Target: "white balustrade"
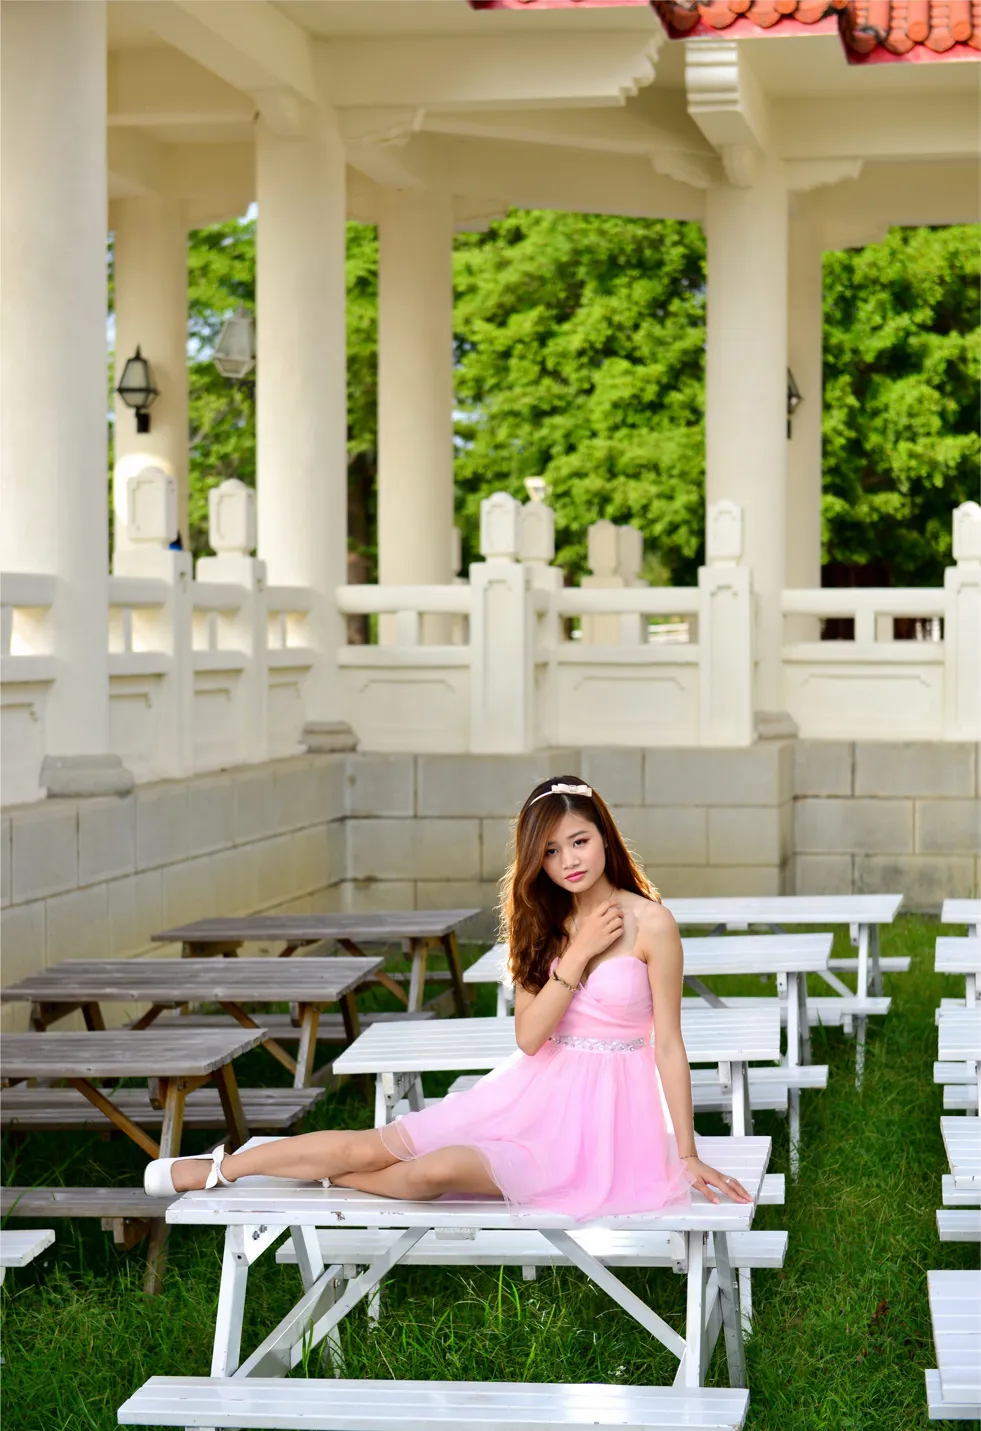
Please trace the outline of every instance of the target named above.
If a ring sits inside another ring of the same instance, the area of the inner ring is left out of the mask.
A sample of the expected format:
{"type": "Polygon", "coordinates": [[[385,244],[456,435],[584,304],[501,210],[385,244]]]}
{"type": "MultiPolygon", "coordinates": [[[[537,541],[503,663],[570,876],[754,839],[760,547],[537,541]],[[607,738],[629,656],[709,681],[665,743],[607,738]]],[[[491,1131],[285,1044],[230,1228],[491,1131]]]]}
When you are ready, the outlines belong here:
{"type": "MultiPolygon", "coordinates": [[[[451,585],[338,587],[337,613],[387,619],[389,643],[343,646],[337,653],[341,708],[327,714],[350,722],[362,749],[384,751],[517,753],[547,746],[747,745],[753,742],[753,595],[750,570],[742,563],[742,516],[732,503],[718,503],[708,513],[706,562],[694,588],[636,585],[643,551],[633,530],[600,523],[590,534],[595,581],[569,588],[554,565],[554,517],[540,500],[523,506],[501,492],[482,504],[482,559],[451,585]],[[453,635],[449,643],[426,640],[439,630],[453,635]]],[[[265,565],[249,554],[254,537],[253,493],[236,482],[220,485],[211,514],[217,555],[200,559],[194,580],[189,556],[168,546],[173,520],[172,478],[149,469],[133,479],[128,541],[108,582],[111,749],[141,782],[295,753],[305,725],[324,716],[310,707],[319,663],[335,654],[316,649],[320,597],[306,587],[266,586],[265,565]]],[[[954,557],[942,588],[785,590],[780,607],[793,632],[815,630],[830,618],[854,622],[852,640],[788,641],[782,651],[786,706],[805,738],[975,740],[981,737],[981,506],[967,502],[955,514],[954,557]],[[895,639],[898,618],[913,619],[915,639],[895,639]]],[[[1,579],[4,803],[39,799],[38,773],[45,754],[45,704],[66,654],[55,650],[48,615],[57,593],[54,576],[8,573],[1,579]]]]}

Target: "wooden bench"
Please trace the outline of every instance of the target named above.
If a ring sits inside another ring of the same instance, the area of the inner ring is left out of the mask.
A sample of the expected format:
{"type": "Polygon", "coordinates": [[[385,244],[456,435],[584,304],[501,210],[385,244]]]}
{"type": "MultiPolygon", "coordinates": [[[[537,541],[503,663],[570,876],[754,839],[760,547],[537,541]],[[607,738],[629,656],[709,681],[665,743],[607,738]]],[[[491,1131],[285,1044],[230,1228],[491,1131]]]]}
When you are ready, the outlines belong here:
{"type": "Polygon", "coordinates": [[[655,1431],[737,1431],[744,1426],[749,1397],[748,1391],[715,1388],[627,1387],[620,1385],[333,1380],[262,1378],[174,1377],[154,1376],[117,1411],[119,1425],[232,1428],[303,1427],[305,1431],[444,1431],[528,1431],[532,1428],[558,1427],[573,1431],[620,1431],[627,1426],[655,1431]]]}
{"type": "MultiPolygon", "coordinates": [[[[107,1133],[112,1127],[87,1098],[72,1088],[18,1087],[5,1089],[0,1106],[0,1128],[7,1130],[95,1129],[107,1133]]],[[[258,1132],[282,1132],[293,1128],[324,1095],[321,1088],[240,1089],[242,1110],[249,1128],[258,1132]]],[[[186,1098],[183,1121],[184,1128],[224,1129],[226,1122],[218,1090],[205,1088],[190,1093],[186,1098]]],[[[164,1110],[153,1106],[147,1089],[123,1089],[107,1095],[114,1108],[131,1122],[141,1127],[162,1127],[164,1110]]]]}
{"type": "Polygon", "coordinates": [[[931,1317],[937,1360],[937,1370],[925,1372],[930,1419],[981,1419],[981,1271],[928,1271],[928,1285],[931,1317]]]}
{"type": "Polygon", "coordinates": [[[960,1241],[981,1242],[981,1208],[942,1208],[937,1210],[937,1224],[940,1241],[960,1241]]]}
{"type": "MultiPolygon", "coordinates": [[[[233,1027],[230,1015],[193,1013],[188,1015],[164,1014],[157,1019],[156,1027],[226,1028],[233,1027]]],[[[259,1017],[264,1028],[278,1042],[301,1039],[303,1032],[301,1024],[288,1014],[274,1014],[263,1012],[259,1017]]],[[[321,1013],[316,1034],[317,1042],[343,1045],[348,1042],[343,1015],[321,1013]]],[[[375,1023],[398,1021],[426,1021],[437,1017],[431,1009],[407,1012],[363,1012],[359,1010],[359,1023],[366,1026],[375,1023]]],[[[126,1026],[133,1027],[136,1021],[126,1026]]]]}
{"type": "Polygon", "coordinates": [[[0,1215],[16,1219],[85,1218],[99,1218],[104,1231],[111,1231],[116,1245],[130,1248],[148,1234],[152,1220],[164,1217],[167,1209],[175,1199],[171,1197],[150,1197],[139,1187],[102,1188],[98,1187],[21,1187],[12,1186],[0,1188],[0,1215]]]}

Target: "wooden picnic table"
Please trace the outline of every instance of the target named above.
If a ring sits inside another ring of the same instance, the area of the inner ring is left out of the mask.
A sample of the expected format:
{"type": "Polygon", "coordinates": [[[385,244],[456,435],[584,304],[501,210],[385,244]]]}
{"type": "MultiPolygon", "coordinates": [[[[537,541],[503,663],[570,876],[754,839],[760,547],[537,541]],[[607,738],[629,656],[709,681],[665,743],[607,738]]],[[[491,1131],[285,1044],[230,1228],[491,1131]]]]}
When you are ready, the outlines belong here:
{"type": "MultiPolygon", "coordinates": [[[[294,1088],[309,1088],[313,1079],[319,1019],[323,1006],[340,1003],[348,1042],[358,1038],[360,1027],[355,991],[375,974],[384,962],[380,956],[285,961],[259,958],[212,961],[171,959],[66,961],[0,990],[0,1002],[30,1001],[34,1026],[41,1029],[79,1007],[90,1030],[104,1029],[103,1003],[149,1003],[150,1009],[132,1026],[134,1030],[165,1032],[156,1021],[165,1009],[196,1003],[217,1003],[242,1028],[260,1031],[262,1046],[293,1074],[294,1088]],[[285,1001],[298,1004],[299,1049],[295,1060],[242,1005],[266,1004],[285,1001]]],[[[188,1032],[179,1029],[180,1019],[167,1019],[165,1031],[188,1032]]]]}
{"type": "MultiPolygon", "coordinates": [[[[265,1030],[150,1030],[138,1035],[130,1031],[36,1032],[6,1034],[0,1042],[0,1080],[11,1082],[32,1079],[65,1081],[85,1096],[111,1123],[138,1145],[149,1158],[180,1156],[185,1100],[189,1093],[211,1081],[217,1086],[232,1148],[241,1146],[249,1136],[232,1064],[235,1058],[260,1044],[265,1030]],[[127,1116],[96,1082],[123,1078],[155,1080],[163,1113],[159,1143],[127,1116]]],[[[157,1291],[161,1284],[167,1226],[158,1218],[151,1225],[145,1290],[157,1291]]]]}
{"type": "MultiPolygon", "coordinates": [[[[408,1097],[410,1109],[425,1106],[421,1075],[441,1071],[488,1071],[499,1067],[517,1053],[513,1020],[491,1017],[440,1021],[426,1025],[402,1024],[372,1025],[334,1061],[337,1073],[369,1073],[376,1077],[375,1124],[380,1127],[389,1122],[400,1099],[408,1097]]],[[[746,1064],[750,1061],[778,1062],[780,1058],[780,1015],[775,1000],[769,1006],[751,1010],[715,1009],[689,999],[682,1008],[682,1030],[690,1063],[721,1064],[724,1068],[723,1084],[731,1087],[731,1112],[734,1133],[741,1134],[751,1130],[746,1064]]]]}
{"type": "Polygon", "coordinates": [[[981,1274],[976,1270],[928,1271],[928,1292],[937,1363],[936,1372],[926,1371],[928,1400],[931,1419],[977,1420],[981,1415],[981,1274]]]}
{"type": "Polygon", "coordinates": [[[977,1113],[981,1107],[981,1008],[976,1007],[942,1008],[937,1015],[938,1041],[938,1058],[942,1064],[954,1064],[964,1065],[964,1081],[970,1080],[974,1085],[973,1112],[977,1113]]]}
{"type": "MultiPolygon", "coordinates": [[[[729,1238],[751,1228],[756,1204],[710,1203],[696,1193],[690,1205],[599,1220],[588,1227],[636,1233],[671,1234],[677,1239],[677,1268],[687,1279],[685,1330],[681,1336],[584,1245],[579,1235],[584,1227],[565,1215],[541,1209],[509,1210],[503,1201],[452,1197],[412,1203],[284,1180],[244,1177],[231,1188],[185,1194],[167,1209],[169,1223],[226,1228],[210,1378],[153,1377],[117,1413],[121,1425],[240,1425],[246,1411],[251,1425],[356,1425],[370,1429],[399,1425],[408,1431],[480,1425],[610,1425],[610,1398],[625,1388],[451,1383],[410,1383],[345,1380],[337,1327],[430,1232],[460,1242],[490,1230],[538,1231],[564,1261],[577,1267],[679,1360],[672,1387],[629,1388],[636,1401],[616,1406],[617,1424],[714,1428],[742,1426],[745,1413],[746,1362],[729,1238]],[[289,1231],[301,1273],[302,1291],[293,1308],[244,1361],[240,1354],[250,1265],[289,1231]],[[395,1229],[398,1238],[369,1259],[361,1274],[339,1262],[325,1266],[317,1238],[320,1229],[395,1229]],[[320,1382],[313,1397],[310,1380],[281,1380],[324,1342],[338,1378],[320,1382]],[[721,1333],[724,1337],[731,1390],[704,1387],[711,1353],[721,1333]],[[575,1396],[589,1394],[588,1416],[575,1396]],[[708,1249],[711,1234],[715,1268],[709,1272],[708,1249]],[[740,1393],[740,1404],[718,1403],[740,1393]]],[[[770,1152],[769,1138],[699,1138],[699,1151],[709,1161],[723,1160],[755,1197],[762,1183],[770,1152]]]]}
{"type": "Polygon", "coordinates": [[[408,993],[402,988],[400,978],[378,968],[373,977],[397,997],[411,1013],[422,1010],[429,952],[439,948],[445,955],[457,1015],[468,1013],[457,936],[458,926],[481,911],[472,909],[424,910],[353,914],[322,913],[211,918],[167,930],[151,936],[156,942],[181,944],[184,958],[212,955],[236,956],[244,942],[284,942],[281,958],[300,952],[309,952],[309,946],[331,940],[350,955],[365,957],[362,944],[401,941],[407,944],[412,961],[408,993]]]}

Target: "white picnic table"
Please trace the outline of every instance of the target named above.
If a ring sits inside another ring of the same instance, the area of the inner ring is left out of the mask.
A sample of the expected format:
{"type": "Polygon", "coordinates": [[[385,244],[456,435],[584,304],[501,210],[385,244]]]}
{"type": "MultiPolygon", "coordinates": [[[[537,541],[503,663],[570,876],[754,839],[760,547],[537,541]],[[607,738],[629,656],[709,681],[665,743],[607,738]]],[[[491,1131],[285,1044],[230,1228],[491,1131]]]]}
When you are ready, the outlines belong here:
{"type": "Polygon", "coordinates": [[[847,1003],[841,1020],[847,1034],[854,1020],[856,1035],[856,1086],[861,1087],[864,1069],[866,1028],[869,1012],[886,1012],[868,1004],[869,998],[882,998],[882,972],[907,972],[909,965],[908,957],[881,958],[879,927],[892,922],[903,902],[902,894],[869,895],[720,897],[663,899],[680,926],[708,925],[719,931],[745,929],[752,925],[765,925],[775,932],[784,932],[787,925],[812,924],[848,925],[857,958],[830,959],[828,969],[819,972],[823,980],[847,1003]],[[839,976],[843,972],[854,972],[858,981],[853,992],[839,976]]]}
{"type": "MultiPolygon", "coordinates": [[[[684,983],[709,1006],[737,1008],[766,1007],[770,999],[720,996],[707,987],[703,980],[714,975],[749,974],[776,978],[781,1016],[787,1027],[787,1049],[783,1061],[789,1071],[811,1063],[810,1023],[821,1019],[822,1009],[807,1005],[806,974],[826,972],[834,936],[828,932],[798,934],[761,934],[741,936],[713,936],[683,939],[684,983]]],[[[499,942],[464,971],[465,983],[497,983],[497,1016],[507,1016],[513,993],[507,969],[507,946],[499,942]]],[[[787,1088],[792,1169],[796,1172],[799,1160],[800,1128],[800,1086],[789,1073],[787,1088]]],[[[810,1086],[824,1086],[818,1076],[810,1086]]]]}
{"type": "Polygon", "coordinates": [[[981,1117],[945,1116],[941,1118],[941,1130],[955,1192],[975,1194],[981,1192],[981,1117]]]}
{"type": "MultiPolygon", "coordinates": [[[[376,1077],[375,1125],[382,1126],[389,1122],[400,1099],[407,1098],[411,1109],[425,1107],[422,1074],[451,1071],[488,1071],[499,1067],[517,1053],[513,1019],[490,1017],[461,1020],[440,1020],[433,1023],[372,1025],[333,1062],[338,1074],[370,1074],[376,1077]]],[[[769,1007],[747,1010],[716,1009],[688,999],[682,1008],[682,1031],[690,1063],[721,1064],[720,1081],[731,1090],[732,1133],[743,1134],[752,1129],[747,1082],[747,1063],[780,1061],[780,1017],[776,1001],[769,1001],[769,1007]]]]}
{"type": "MultiPolygon", "coordinates": [[[[742,1427],[746,1408],[746,1362],[728,1236],[750,1231],[756,1204],[709,1203],[696,1193],[689,1206],[596,1221],[589,1228],[675,1238],[678,1268],[687,1279],[685,1334],[681,1335],[620,1280],[578,1237],[585,1227],[563,1214],[532,1208],[512,1213],[502,1201],[447,1197],[427,1202],[400,1202],[357,1192],[267,1178],[243,1178],[230,1188],[186,1194],[168,1208],[168,1222],[226,1228],[210,1378],[153,1377],[118,1410],[121,1425],[242,1427],[358,1427],[360,1431],[416,1431],[555,1426],[590,1428],[619,1426],[730,1428],[742,1427]],[[565,1261],[579,1268],[679,1360],[673,1386],[635,1388],[346,1380],[283,1382],[283,1378],[325,1341],[336,1373],[343,1369],[336,1327],[430,1233],[458,1244],[485,1231],[539,1232],[565,1261]],[[250,1266],[288,1231],[299,1267],[303,1292],[291,1310],[243,1362],[241,1344],[250,1266]],[[326,1266],[320,1250],[319,1229],[395,1229],[399,1235],[357,1273],[339,1261],[326,1266]],[[724,1337],[731,1389],[706,1389],[703,1382],[720,1332],[724,1337]],[[715,1268],[707,1267],[710,1234],[715,1268]]],[[[708,1160],[723,1158],[755,1196],[765,1175],[770,1148],[767,1138],[715,1139],[699,1139],[699,1150],[708,1160]]]]}
{"type": "Polygon", "coordinates": [[[941,913],[941,924],[967,924],[969,937],[977,937],[981,932],[981,899],[959,899],[949,898],[944,901],[941,913]]]}
{"type": "Polygon", "coordinates": [[[937,1361],[936,1372],[926,1372],[928,1404],[931,1419],[952,1419],[975,1420],[981,1418],[981,1271],[928,1271],[928,1290],[937,1361]]]}
{"type": "Polygon", "coordinates": [[[937,938],[935,949],[935,973],[962,975],[965,980],[965,1004],[969,1009],[977,1006],[978,981],[981,976],[981,937],[976,936],[962,937],[941,936],[937,938]]]}
{"type": "MultiPolygon", "coordinates": [[[[957,1082],[970,1081],[974,1085],[973,1112],[977,1114],[981,1100],[981,1007],[947,1008],[939,1009],[937,1016],[938,1044],[938,1064],[935,1068],[935,1078],[939,1069],[948,1073],[952,1065],[964,1070],[957,1082]]],[[[947,1081],[945,1077],[936,1081],[947,1081]]]]}

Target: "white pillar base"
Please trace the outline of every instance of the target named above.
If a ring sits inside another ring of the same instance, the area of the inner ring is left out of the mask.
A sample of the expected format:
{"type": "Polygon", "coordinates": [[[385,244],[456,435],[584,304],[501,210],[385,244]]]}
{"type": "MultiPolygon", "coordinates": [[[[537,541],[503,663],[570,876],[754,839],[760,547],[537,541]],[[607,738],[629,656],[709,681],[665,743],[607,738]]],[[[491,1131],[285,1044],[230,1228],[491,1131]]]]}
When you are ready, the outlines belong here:
{"type": "Polygon", "coordinates": [[[134,776],[123,765],[121,758],[115,755],[75,755],[71,756],[47,756],[41,765],[40,784],[50,798],[74,798],[129,794],[134,787],[134,776]]]}

